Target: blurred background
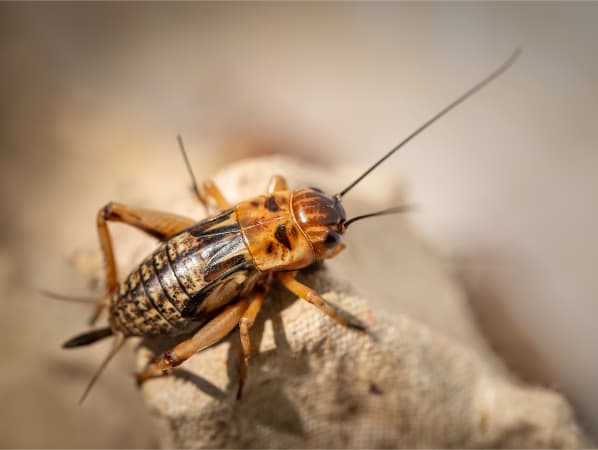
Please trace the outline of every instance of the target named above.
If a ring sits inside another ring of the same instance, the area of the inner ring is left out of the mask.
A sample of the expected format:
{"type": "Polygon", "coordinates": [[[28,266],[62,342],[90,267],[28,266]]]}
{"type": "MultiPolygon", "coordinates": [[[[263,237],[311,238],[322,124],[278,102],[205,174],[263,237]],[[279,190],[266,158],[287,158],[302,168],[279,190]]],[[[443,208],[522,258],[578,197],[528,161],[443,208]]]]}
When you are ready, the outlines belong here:
{"type": "Polygon", "coordinates": [[[511,71],[428,130],[387,164],[407,181],[410,200],[420,206],[414,219],[428,239],[446,255],[450,268],[462,282],[483,331],[511,369],[525,380],[558,389],[572,402],[585,429],[598,436],[598,357],[596,353],[598,293],[594,261],[597,248],[598,140],[598,3],[344,3],[4,4],[0,6],[0,221],[0,348],[2,352],[0,443],[2,447],[155,447],[158,442],[140,397],[126,373],[133,371],[131,354],[121,354],[83,408],[76,407],[84,382],[103,355],[65,354],[58,348],[63,339],[85,328],[86,309],[47,301],[36,292],[40,286],[71,294],[84,294],[94,287],[68,262],[87,260],[77,249],[90,249],[92,266],[99,261],[94,224],[96,211],[110,199],[132,204],[150,194],[150,207],[169,210],[167,192],[183,191],[189,185],[174,138],[182,132],[200,180],[232,160],[257,154],[285,153],[326,165],[353,163],[366,166],[502,62],[519,45],[525,52],[511,71]]]}

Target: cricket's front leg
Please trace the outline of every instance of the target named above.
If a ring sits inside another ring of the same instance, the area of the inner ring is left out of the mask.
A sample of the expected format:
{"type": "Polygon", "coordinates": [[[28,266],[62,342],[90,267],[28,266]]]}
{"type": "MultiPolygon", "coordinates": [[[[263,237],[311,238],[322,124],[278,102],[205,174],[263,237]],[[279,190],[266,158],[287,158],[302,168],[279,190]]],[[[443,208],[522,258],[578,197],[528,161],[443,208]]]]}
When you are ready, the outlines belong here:
{"type": "Polygon", "coordinates": [[[186,152],[182,137],[178,134],[177,139],[182,155],[192,180],[192,188],[198,200],[204,207],[207,213],[209,213],[209,198],[211,197],[216,203],[219,210],[225,210],[231,207],[230,203],[226,200],[216,185],[210,180],[202,183],[201,190],[199,187],[186,152]]]}
{"type": "Polygon", "coordinates": [[[231,204],[226,199],[220,190],[214,182],[209,180],[202,184],[202,188],[204,195],[207,200],[208,196],[214,200],[219,210],[225,210],[231,208],[231,204]]]}
{"type": "Polygon", "coordinates": [[[299,297],[315,306],[338,323],[345,326],[363,331],[367,331],[368,330],[367,326],[360,321],[354,318],[346,318],[341,316],[323,299],[318,294],[318,293],[309,287],[301,283],[295,279],[297,272],[281,272],[278,274],[278,278],[283,285],[290,291],[299,297]]]}
{"type": "Polygon", "coordinates": [[[283,176],[277,175],[273,175],[270,179],[267,188],[267,193],[272,193],[278,191],[284,191],[288,190],[288,185],[286,180],[283,176]]]}

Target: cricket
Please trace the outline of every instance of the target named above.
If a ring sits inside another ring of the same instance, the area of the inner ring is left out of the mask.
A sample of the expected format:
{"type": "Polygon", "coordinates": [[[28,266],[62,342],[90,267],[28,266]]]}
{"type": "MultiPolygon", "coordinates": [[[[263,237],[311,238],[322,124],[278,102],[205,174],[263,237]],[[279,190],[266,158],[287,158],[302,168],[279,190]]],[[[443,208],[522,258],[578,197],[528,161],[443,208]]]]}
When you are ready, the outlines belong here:
{"type": "MultiPolygon", "coordinates": [[[[272,175],[265,193],[231,205],[213,182],[197,183],[180,135],[178,141],[197,198],[207,209],[211,202],[218,207],[218,212],[200,221],[171,213],[132,207],[112,201],[97,212],[97,230],[104,263],[105,294],[93,302],[95,307],[90,323],[93,327],[100,317],[107,315],[107,326],[100,328],[95,327],[66,341],[62,347],[69,349],[88,345],[111,336],[113,342],[111,350],[85,389],[80,401],[84,400],[101,373],[129,337],[177,336],[194,333],[161,355],[154,357],[136,377],[138,383],[167,374],[196,353],[222,340],[239,326],[243,358],[240,365],[237,397],[241,398],[250,360],[250,330],[266,299],[269,287],[275,280],[299,298],[310,303],[339,324],[360,331],[367,331],[367,326],[356,318],[348,318],[323,300],[318,293],[295,278],[298,271],[320,261],[335,257],[345,248],[343,237],[349,227],[359,220],[409,211],[409,205],[402,205],[348,218],[342,203],[344,196],[381,164],[432,124],[505,72],[522,52],[518,49],[496,69],[440,111],[399,143],[339,192],[329,195],[314,187],[290,190],[285,179],[279,175],[272,175]],[[119,281],[108,222],[120,222],[134,227],[159,240],[159,245],[123,281],[119,281]]],[[[48,295],[67,300],[74,298],[53,294],[48,295]]]]}

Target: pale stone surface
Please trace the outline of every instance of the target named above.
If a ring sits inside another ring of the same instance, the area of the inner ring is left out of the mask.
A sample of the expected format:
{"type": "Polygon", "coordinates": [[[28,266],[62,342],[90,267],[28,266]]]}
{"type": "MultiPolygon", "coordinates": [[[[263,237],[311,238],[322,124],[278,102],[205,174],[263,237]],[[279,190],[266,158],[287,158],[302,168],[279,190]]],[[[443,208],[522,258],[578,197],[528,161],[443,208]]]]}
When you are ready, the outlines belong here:
{"type": "MultiPolygon", "coordinates": [[[[235,401],[240,353],[239,333],[188,360],[173,375],[149,381],[143,386],[143,395],[159,426],[162,447],[580,447],[586,442],[565,399],[553,391],[522,385],[510,377],[485,343],[474,324],[459,286],[453,281],[439,256],[415,233],[405,216],[366,221],[350,230],[347,250],[324,267],[301,274],[302,280],[322,293],[327,300],[369,323],[373,332],[369,335],[340,327],[306,302],[296,300],[279,286],[273,289],[251,333],[254,350],[244,397],[235,401]]],[[[321,170],[286,158],[272,157],[237,163],[215,177],[229,200],[236,201],[262,192],[271,173],[286,175],[292,188],[316,185],[331,193],[340,190],[360,169],[321,170]]],[[[401,188],[392,175],[381,171],[349,195],[347,208],[349,216],[401,203],[401,188]]],[[[174,342],[148,342],[152,351],[161,351],[174,342]]],[[[197,207],[174,202],[172,210],[182,213],[197,207]]],[[[148,351],[141,347],[138,357],[139,368],[147,361],[148,351]]]]}

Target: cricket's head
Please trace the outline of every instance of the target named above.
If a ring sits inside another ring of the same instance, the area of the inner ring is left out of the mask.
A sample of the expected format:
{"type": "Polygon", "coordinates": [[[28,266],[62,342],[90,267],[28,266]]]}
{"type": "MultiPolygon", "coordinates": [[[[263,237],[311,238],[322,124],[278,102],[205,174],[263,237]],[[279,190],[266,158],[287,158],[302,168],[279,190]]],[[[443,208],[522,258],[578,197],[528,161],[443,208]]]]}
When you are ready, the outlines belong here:
{"type": "Polygon", "coordinates": [[[344,249],[343,235],[350,224],[361,219],[403,212],[412,208],[408,205],[404,205],[354,217],[347,219],[340,194],[328,195],[316,188],[310,188],[293,191],[292,206],[295,219],[313,248],[315,258],[320,260],[334,257],[344,249]]]}
{"type": "Polygon", "coordinates": [[[293,214],[297,223],[313,247],[316,259],[320,260],[333,257],[345,248],[342,237],[346,228],[345,224],[347,221],[345,211],[338,196],[330,196],[316,188],[300,189],[293,192],[292,203],[293,214]]]}

